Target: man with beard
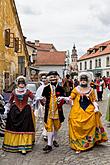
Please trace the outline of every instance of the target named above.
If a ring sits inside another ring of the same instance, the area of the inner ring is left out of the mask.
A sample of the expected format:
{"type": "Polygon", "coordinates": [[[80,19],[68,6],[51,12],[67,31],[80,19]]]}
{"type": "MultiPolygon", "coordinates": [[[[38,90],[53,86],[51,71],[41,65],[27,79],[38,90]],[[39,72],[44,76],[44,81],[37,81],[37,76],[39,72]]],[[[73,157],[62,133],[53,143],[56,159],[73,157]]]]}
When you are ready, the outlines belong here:
{"type": "Polygon", "coordinates": [[[50,152],[52,149],[52,145],[54,145],[54,147],[59,147],[59,145],[56,140],[57,136],[57,133],[61,126],[61,124],[64,120],[64,118],[62,106],[64,104],[64,100],[58,101],[58,97],[60,96],[64,96],[64,92],[62,87],[58,84],[58,73],[56,71],[52,71],[47,74],[49,75],[47,75],[50,82],[50,84],[45,87],[43,91],[42,95],[45,99],[43,100],[46,100],[45,107],[45,112],[44,117],[45,127],[47,131],[48,140],[48,144],[43,148],[43,151],[48,152],[50,152]]]}

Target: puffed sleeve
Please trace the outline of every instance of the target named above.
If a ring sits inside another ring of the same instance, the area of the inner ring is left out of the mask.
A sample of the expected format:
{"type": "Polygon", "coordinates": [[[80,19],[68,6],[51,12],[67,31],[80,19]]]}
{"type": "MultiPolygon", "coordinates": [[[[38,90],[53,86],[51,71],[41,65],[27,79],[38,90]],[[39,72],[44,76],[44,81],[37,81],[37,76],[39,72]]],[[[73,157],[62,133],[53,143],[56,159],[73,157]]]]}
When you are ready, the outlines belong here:
{"type": "Polygon", "coordinates": [[[35,96],[34,95],[29,89],[28,91],[28,96],[33,100],[35,96]]]}
{"type": "Polygon", "coordinates": [[[12,104],[14,99],[14,91],[12,91],[12,92],[9,99],[9,103],[12,104]]]}
{"type": "Polygon", "coordinates": [[[70,97],[72,98],[70,99],[75,99],[75,98],[77,94],[77,92],[76,88],[74,88],[71,93],[70,97]]]}

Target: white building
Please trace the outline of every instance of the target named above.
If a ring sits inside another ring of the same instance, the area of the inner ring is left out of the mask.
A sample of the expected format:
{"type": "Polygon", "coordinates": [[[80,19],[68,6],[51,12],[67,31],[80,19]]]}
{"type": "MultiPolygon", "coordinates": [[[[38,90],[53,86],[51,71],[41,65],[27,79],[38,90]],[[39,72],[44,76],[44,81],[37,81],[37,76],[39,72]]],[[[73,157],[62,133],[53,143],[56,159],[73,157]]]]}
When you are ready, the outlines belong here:
{"type": "Polygon", "coordinates": [[[96,45],[92,48],[89,48],[87,51],[87,53],[80,57],[78,61],[78,69],[79,73],[85,71],[90,72],[92,73],[94,77],[100,76],[104,76],[109,77],[110,75],[110,41],[106,41],[106,42],[96,45]]]}
{"type": "Polygon", "coordinates": [[[66,51],[60,51],[56,50],[56,49],[53,44],[47,43],[40,43],[39,40],[35,40],[35,42],[28,41],[27,43],[27,47],[30,57],[32,57],[33,60],[34,58],[34,60],[31,65],[30,67],[33,71],[33,69],[39,72],[43,72],[42,71],[46,72],[53,71],[57,71],[62,78],[65,76],[66,70],[66,66],[64,65],[66,65],[65,61],[67,58],[66,59],[67,53],[66,51]]]}

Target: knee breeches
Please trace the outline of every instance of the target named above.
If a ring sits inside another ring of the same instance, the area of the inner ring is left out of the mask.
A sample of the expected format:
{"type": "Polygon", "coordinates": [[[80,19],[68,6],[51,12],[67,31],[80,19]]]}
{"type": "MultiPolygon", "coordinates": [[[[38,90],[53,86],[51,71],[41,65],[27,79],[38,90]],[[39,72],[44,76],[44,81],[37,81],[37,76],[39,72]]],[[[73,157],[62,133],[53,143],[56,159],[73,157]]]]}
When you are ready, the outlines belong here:
{"type": "Polygon", "coordinates": [[[61,126],[60,120],[58,119],[54,119],[48,118],[47,123],[45,123],[45,127],[48,133],[49,132],[58,131],[61,126]]]}

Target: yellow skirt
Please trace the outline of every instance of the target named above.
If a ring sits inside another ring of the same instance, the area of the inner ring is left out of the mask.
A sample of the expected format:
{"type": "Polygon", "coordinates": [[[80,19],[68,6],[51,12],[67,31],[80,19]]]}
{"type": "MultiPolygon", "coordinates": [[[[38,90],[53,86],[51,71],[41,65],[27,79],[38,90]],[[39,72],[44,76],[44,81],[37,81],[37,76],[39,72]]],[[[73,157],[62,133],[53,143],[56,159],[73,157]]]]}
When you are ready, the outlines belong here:
{"type": "Polygon", "coordinates": [[[23,150],[27,151],[31,151],[32,149],[33,144],[34,142],[34,138],[35,138],[34,134],[27,134],[23,133],[25,134],[20,134],[19,132],[19,134],[6,131],[5,133],[3,146],[3,150],[13,152],[19,152],[23,150]]]}
{"type": "MultiPolygon", "coordinates": [[[[18,152],[23,151],[25,150],[26,152],[31,151],[32,151],[32,148],[35,141],[35,132],[15,132],[7,130],[5,130],[4,140],[2,148],[3,150],[11,152],[18,152]]],[[[31,111],[33,123],[35,128],[36,121],[35,123],[35,117],[33,111],[31,111]]]]}
{"type": "Polygon", "coordinates": [[[94,146],[94,144],[101,143],[99,142],[104,142],[108,140],[107,135],[102,125],[100,118],[101,115],[100,112],[95,113],[95,112],[89,112],[85,114],[85,117],[82,113],[82,117],[77,118],[70,116],[69,119],[69,139],[70,147],[75,150],[77,151],[86,150],[94,146]]]}

